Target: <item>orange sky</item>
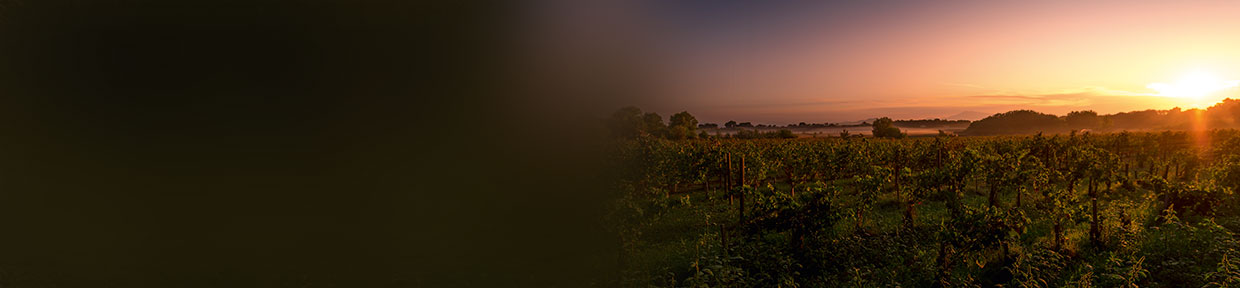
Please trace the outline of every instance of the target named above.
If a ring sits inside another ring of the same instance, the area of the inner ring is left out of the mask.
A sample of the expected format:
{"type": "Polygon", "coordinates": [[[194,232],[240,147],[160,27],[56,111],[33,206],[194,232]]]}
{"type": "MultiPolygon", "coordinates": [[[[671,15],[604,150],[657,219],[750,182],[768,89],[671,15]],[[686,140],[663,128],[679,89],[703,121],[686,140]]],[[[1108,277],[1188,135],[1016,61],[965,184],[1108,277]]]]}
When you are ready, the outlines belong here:
{"type": "Polygon", "coordinates": [[[946,117],[966,110],[993,113],[1016,109],[1030,109],[1057,114],[1086,109],[1107,113],[1134,110],[1205,106],[1229,95],[1237,95],[1235,88],[1199,98],[1157,96],[1158,92],[1146,86],[1156,82],[1170,83],[1188,73],[1206,73],[1222,81],[1240,79],[1240,2],[1130,1],[988,1],[971,2],[832,4],[781,1],[759,4],[731,1],[682,0],[645,7],[642,26],[656,52],[655,97],[637,99],[636,105],[665,115],[687,109],[704,122],[735,120],[777,124],[857,120],[874,117],[919,118],[946,117]]]}

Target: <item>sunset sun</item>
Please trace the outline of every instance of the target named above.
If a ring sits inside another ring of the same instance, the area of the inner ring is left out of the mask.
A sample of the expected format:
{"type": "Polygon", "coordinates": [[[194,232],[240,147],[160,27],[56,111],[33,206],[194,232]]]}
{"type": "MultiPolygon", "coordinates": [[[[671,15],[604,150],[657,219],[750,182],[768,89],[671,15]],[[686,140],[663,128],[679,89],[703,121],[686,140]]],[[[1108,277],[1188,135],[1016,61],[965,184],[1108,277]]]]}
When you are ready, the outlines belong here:
{"type": "Polygon", "coordinates": [[[1157,91],[1159,96],[1195,99],[1199,100],[1213,93],[1240,85],[1240,80],[1225,80],[1207,72],[1197,71],[1183,75],[1179,79],[1172,83],[1164,83],[1158,82],[1149,84],[1146,87],[1157,91]]]}

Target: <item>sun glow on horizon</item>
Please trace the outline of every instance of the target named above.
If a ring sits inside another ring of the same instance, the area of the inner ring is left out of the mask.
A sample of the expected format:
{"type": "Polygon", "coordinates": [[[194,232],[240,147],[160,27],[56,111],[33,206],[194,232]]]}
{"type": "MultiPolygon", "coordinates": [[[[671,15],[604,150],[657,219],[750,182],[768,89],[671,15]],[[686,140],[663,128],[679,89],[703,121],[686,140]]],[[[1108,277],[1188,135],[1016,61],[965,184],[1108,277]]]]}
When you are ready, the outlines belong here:
{"type": "Polygon", "coordinates": [[[1194,71],[1183,76],[1173,83],[1166,83],[1156,82],[1145,86],[1158,92],[1156,95],[1160,96],[1180,98],[1187,98],[1195,100],[1203,100],[1204,97],[1223,90],[1240,86],[1240,80],[1224,80],[1210,73],[1201,71],[1194,71]]]}

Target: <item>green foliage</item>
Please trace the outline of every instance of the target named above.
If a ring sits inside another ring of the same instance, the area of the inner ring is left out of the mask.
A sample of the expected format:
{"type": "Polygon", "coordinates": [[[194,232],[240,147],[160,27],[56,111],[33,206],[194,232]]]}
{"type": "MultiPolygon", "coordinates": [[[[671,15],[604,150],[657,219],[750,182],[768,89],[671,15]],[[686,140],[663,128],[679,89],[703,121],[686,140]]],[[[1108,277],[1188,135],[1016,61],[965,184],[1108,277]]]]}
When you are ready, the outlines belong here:
{"type": "Polygon", "coordinates": [[[783,138],[785,139],[798,137],[790,130],[782,129],[777,131],[760,132],[757,130],[740,130],[731,136],[737,139],[752,139],[775,138],[783,138]]]}
{"type": "Polygon", "coordinates": [[[1207,142],[1186,133],[1135,133],[1005,137],[943,137],[894,140],[866,138],[778,139],[750,130],[753,140],[719,139],[678,141],[642,136],[616,143],[610,161],[616,168],[607,182],[620,192],[608,208],[608,226],[619,238],[622,257],[671,259],[663,262],[625,262],[625,286],[760,287],[1228,287],[1240,283],[1239,245],[1233,229],[1240,228],[1240,202],[1234,196],[1240,153],[1233,151],[1240,134],[1234,131],[1209,131],[1207,142]]]}
{"type": "Polygon", "coordinates": [[[1098,286],[1105,287],[1130,287],[1134,288],[1139,287],[1138,283],[1140,283],[1149,276],[1149,270],[1144,265],[1146,257],[1139,256],[1134,253],[1108,253],[1103,263],[1097,265],[1098,269],[1097,278],[1098,286]]]}
{"type": "Polygon", "coordinates": [[[1217,265],[1214,271],[1208,272],[1203,275],[1207,283],[1202,287],[1240,287],[1240,260],[1236,259],[1233,255],[1238,255],[1237,251],[1231,250],[1225,252],[1222,258],[1217,265]]]}
{"type": "Polygon", "coordinates": [[[727,256],[727,249],[719,244],[720,234],[711,232],[705,234],[697,240],[695,247],[699,254],[690,265],[694,270],[692,275],[687,278],[678,286],[697,287],[749,287],[748,278],[742,265],[747,262],[745,258],[737,256],[727,256]]]}
{"type": "Polygon", "coordinates": [[[1054,287],[1058,287],[1059,277],[1071,259],[1048,247],[1032,247],[1020,255],[1010,266],[1005,268],[1011,273],[1012,278],[1010,287],[1026,287],[1031,288],[1054,287]]]}
{"type": "Polygon", "coordinates": [[[1188,217],[1193,220],[1202,218],[1215,216],[1216,208],[1222,205],[1224,200],[1228,199],[1230,195],[1219,189],[1211,187],[1203,187],[1194,185],[1177,183],[1170,183],[1160,178],[1152,178],[1144,184],[1154,191],[1162,205],[1163,209],[1173,209],[1176,215],[1182,218],[1188,217]]]}
{"type": "Polygon", "coordinates": [[[997,247],[1005,242],[1015,239],[1016,235],[1023,233],[1030,220],[1022,212],[1018,211],[1009,213],[999,209],[994,209],[989,211],[966,208],[960,216],[951,218],[949,222],[944,223],[939,235],[939,241],[946,243],[959,250],[974,251],[997,247]]]}
{"type": "MultiPolygon", "coordinates": [[[[1240,155],[1222,155],[1218,164],[1213,167],[1209,172],[1212,178],[1216,179],[1218,185],[1234,191],[1240,191],[1240,155]]],[[[1228,145],[1240,145],[1240,143],[1228,143],[1228,145]]],[[[1226,153],[1232,153],[1234,152],[1228,151],[1226,153]]],[[[1234,147],[1240,147],[1240,146],[1231,146],[1234,147]]]]}
{"type": "Polygon", "coordinates": [[[864,234],[858,233],[842,235],[829,241],[822,242],[820,248],[814,250],[813,255],[820,255],[807,264],[814,271],[821,271],[823,279],[834,286],[864,287],[885,286],[925,287],[933,283],[935,254],[931,252],[935,246],[932,229],[917,228],[874,234],[864,234]]]}
{"type": "Polygon", "coordinates": [[[1170,216],[1167,222],[1145,231],[1138,246],[1140,253],[1146,257],[1145,261],[1151,274],[1151,286],[1160,287],[1200,287],[1208,283],[1202,276],[1210,272],[1217,272],[1216,265],[1224,260],[1224,254],[1229,258],[1237,256],[1234,252],[1240,248],[1233,233],[1211,221],[1207,221],[1196,224],[1185,224],[1170,216]]]}

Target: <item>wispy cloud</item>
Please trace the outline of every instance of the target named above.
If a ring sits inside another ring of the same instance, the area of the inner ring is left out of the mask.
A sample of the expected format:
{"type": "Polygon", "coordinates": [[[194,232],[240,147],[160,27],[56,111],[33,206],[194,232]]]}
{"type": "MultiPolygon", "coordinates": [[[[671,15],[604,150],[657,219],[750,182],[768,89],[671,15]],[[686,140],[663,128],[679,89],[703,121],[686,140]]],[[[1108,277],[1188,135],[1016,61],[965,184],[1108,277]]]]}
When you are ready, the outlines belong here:
{"type": "Polygon", "coordinates": [[[947,98],[955,101],[945,101],[944,105],[955,106],[965,106],[1016,105],[1024,106],[1047,107],[1059,106],[1070,107],[1079,107],[1090,106],[1100,102],[1108,102],[1106,98],[1119,97],[1123,98],[1134,97],[1145,97],[1156,96],[1155,94],[1129,91],[1096,86],[1048,91],[1015,92],[1007,91],[995,91],[991,93],[985,93],[947,98]]]}
{"type": "Polygon", "coordinates": [[[1045,94],[1029,95],[978,95],[966,96],[972,103],[990,105],[1018,105],[1041,106],[1086,106],[1091,104],[1091,96],[1096,96],[1092,93],[1086,92],[1077,92],[1075,93],[1045,94]]]}
{"type": "Polygon", "coordinates": [[[773,123],[795,123],[799,121],[852,121],[886,116],[901,119],[941,118],[967,111],[974,111],[990,114],[1022,109],[1028,109],[1050,114],[1063,115],[1071,111],[1092,110],[1102,113],[1111,113],[1151,109],[1169,109],[1173,107],[1188,107],[1181,98],[1164,97],[1153,93],[1138,92],[1094,86],[1042,91],[1001,91],[974,84],[978,93],[934,96],[910,96],[902,98],[868,99],[851,98],[847,100],[826,98],[803,98],[796,101],[777,103],[764,102],[759,99],[711,105],[713,116],[724,119],[764,119],[773,123]]]}
{"type": "Polygon", "coordinates": [[[1093,110],[1103,113],[1151,109],[1165,109],[1178,105],[1175,98],[1168,98],[1149,93],[1136,92],[1095,86],[1056,90],[1020,92],[991,90],[984,87],[974,85],[985,93],[935,97],[911,97],[906,100],[874,102],[872,106],[850,111],[832,111],[839,114],[848,115],[856,119],[888,116],[902,118],[927,118],[944,117],[964,111],[978,111],[988,114],[1020,109],[1031,109],[1041,112],[1061,115],[1071,111],[1084,110],[1093,110]]]}

